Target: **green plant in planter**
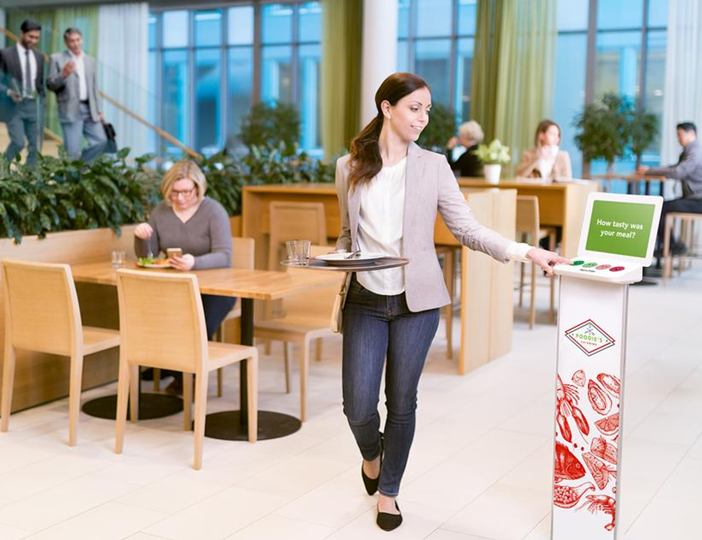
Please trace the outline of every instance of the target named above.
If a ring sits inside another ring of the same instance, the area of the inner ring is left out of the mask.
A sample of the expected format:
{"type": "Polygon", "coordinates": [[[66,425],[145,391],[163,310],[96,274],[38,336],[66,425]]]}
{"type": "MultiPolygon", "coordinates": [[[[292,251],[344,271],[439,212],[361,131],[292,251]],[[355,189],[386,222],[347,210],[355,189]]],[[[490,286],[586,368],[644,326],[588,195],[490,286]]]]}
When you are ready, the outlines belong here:
{"type": "Polygon", "coordinates": [[[280,142],[276,145],[272,143],[252,147],[249,153],[241,158],[241,162],[246,172],[244,185],[281,184],[291,184],[307,182],[334,182],[335,168],[334,163],[326,163],[315,159],[304,152],[293,155],[287,155],[285,150],[284,143],[280,142]]]}
{"type": "Polygon", "coordinates": [[[641,157],[643,153],[654,141],[658,133],[658,120],[655,114],[649,112],[644,109],[636,109],[631,111],[629,116],[628,127],[629,148],[636,157],[638,167],[641,163],[641,157]]]}
{"type": "Polygon", "coordinates": [[[486,165],[502,165],[510,163],[511,159],[509,147],[503,145],[499,139],[494,139],[489,145],[483,144],[478,145],[478,147],[475,151],[476,155],[481,162],[486,165]]]}
{"type": "Polygon", "coordinates": [[[450,108],[440,103],[434,103],[429,114],[429,122],[422,132],[417,142],[418,145],[426,149],[442,153],[444,152],[448,140],[456,134],[457,129],[455,112],[450,108]]]}
{"type": "Polygon", "coordinates": [[[297,153],[298,143],[300,136],[300,118],[299,113],[293,105],[279,102],[269,103],[261,102],[254,105],[247,116],[242,119],[239,137],[244,144],[251,150],[254,146],[265,146],[276,140],[282,143],[282,155],[291,156],[297,153]]]}
{"type": "Polygon", "coordinates": [[[598,159],[604,159],[608,164],[608,170],[612,170],[615,159],[623,156],[626,148],[627,140],[627,125],[629,113],[631,107],[629,99],[614,93],[606,93],[598,100],[585,106],[582,112],[575,117],[574,125],[578,130],[575,139],[576,145],[583,153],[583,157],[587,162],[598,159]]]}
{"type": "Polygon", "coordinates": [[[37,235],[43,237],[50,232],[107,227],[120,234],[120,225],[145,221],[148,210],[158,201],[158,180],[153,173],[143,166],[154,158],[150,154],[135,159],[135,167],[125,163],[130,149],[124,148],[115,156],[103,155],[89,165],[62,152],[59,157],[40,157],[36,167],[26,167],[18,162],[11,165],[5,160],[0,161],[0,236],[12,237],[19,244],[23,235],[37,235]]]}
{"type": "Polygon", "coordinates": [[[221,203],[230,216],[241,215],[241,195],[246,175],[242,164],[230,155],[221,152],[207,158],[196,161],[207,178],[207,195],[221,203]]]}

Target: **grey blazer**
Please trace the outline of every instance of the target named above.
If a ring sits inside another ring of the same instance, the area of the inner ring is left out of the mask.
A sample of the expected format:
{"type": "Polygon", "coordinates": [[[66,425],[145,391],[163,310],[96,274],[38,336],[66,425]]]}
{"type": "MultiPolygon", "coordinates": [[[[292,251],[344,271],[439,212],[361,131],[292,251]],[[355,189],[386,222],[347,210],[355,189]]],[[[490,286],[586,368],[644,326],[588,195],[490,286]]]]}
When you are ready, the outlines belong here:
{"type": "MultiPolygon", "coordinates": [[[[406,172],[402,248],[402,255],[410,261],[405,268],[405,291],[407,304],[412,313],[436,308],[449,304],[450,300],[434,245],[434,229],[438,210],[457,241],[471,249],[481,251],[502,262],[507,262],[507,250],[512,241],[479,224],[473,215],[444,156],[436,153],[424,150],[412,142],[408,150],[406,172]]],[[[357,235],[361,198],[361,189],[349,190],[348,180],[350,155],[346,155],[337,160],[336,183],[341,216],[341,229],[336,249],[357,249],[357,235]]]]}
{"type": "MultiPolygon", "coordinates": [[[[57,94],[59,122],[74,122],[80,120],[79,80],[76,70],[64,79],[61,73],[66,63],[72,60],[71,54],[67,51],[51,54],[47,84],[48,88],[57,94]]],[[[99,122],[99,115],[102,111],[97,92],[97,72],[95,59],[83,52],[83,57],[91,118],[93,122],[99,122]]]]}

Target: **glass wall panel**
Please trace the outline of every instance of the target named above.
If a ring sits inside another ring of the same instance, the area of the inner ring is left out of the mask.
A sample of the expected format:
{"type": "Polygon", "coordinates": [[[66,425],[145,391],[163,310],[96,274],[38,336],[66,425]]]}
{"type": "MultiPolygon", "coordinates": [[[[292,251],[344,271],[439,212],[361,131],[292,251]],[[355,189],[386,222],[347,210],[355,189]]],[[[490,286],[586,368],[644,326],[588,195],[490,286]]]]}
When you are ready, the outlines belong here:
{"type": "Polygon", "coordinates": [[[461,35],[473,35],[475,32],[477,12],[477,0],[458,0],[458,33],[461,35]]]}
{"type": "Polygon", "coordinates": [[[452,0],[415,0],[416,12],[416,37],[443,37],[452,33],[452,0]]]}
{"type": "Polygon", "coordinates": [[[321,42],[321,25],[322,7],[320,2],[306,2],[299,7],[299,11],[298,40],[302,42],[321,42]]]}
{"type": "Polygon", "coordinates": [[[195,143],[196,149],[206,155],[211,155],[222,149],[223,143],[220,137],[221,131],[220,120],[221,106],[220,93],[221,65],[221,49],[213,49],[195,50],[195,124],[196,128],[195,137],[195,143]]]}
{"type": "Polygon", "coordinates": [[[293,99],[292,76],[292,46],[284,45],[286,46],[268,46],[263,48],[262,57],[262,69],[261,96],[263,101],[278,101],[292,103],[293,99]]]}
{"type": "Polygon", "coordinates": [[[157,32],[158,16],[151,14],[148,18],[148,45],[149,49],[154,49],[157,45],[157,32]]]}
{"type": "Polygon", "coordinates": [[[640,28],[643,23],[643,14],[644,0],[600,0],[597,4],[597,26],[598,30],[630,29],[635,28],[640,28]]]}
{"type": "Polygon", "coordinates": [[[163,36],[163,48],[173,48],[186,47],[190,44],[189,33],[189,12],[185,10],[180,10],[176,11],[167,11],[162,14],[163,36]]]}
{"type": "Polygon", "coordinates": [[[589,12],[589,0],[558,0],[557,13],[557,27],[559,31],[586,31],[588,26],[589,12]]]}
{"type": "Polygon", "coordinates": [[[660,28],[664,28],[667,26],[668,14],[668,8],[669,0],[649,0],[648,13],[648,23],[649,27],[660,28]]]}
{"type": "Polygon", "coordinates": [[[451,64],[450,60],[451,42],[448,38],[439,40],[421,40],[416,42],[415,47],[415,66],[414,71],[428,82],[432,90],[432,101],[435,103],[441,103],[450,107],[450,96],[451,64]]]}
{"type": "Polygon", "coordinates": [[[269,44],[280,43],[288,43],[292,41],[292,27],[293,7],[289,5],[277,4],[271,4],[262,6],[262,35],[263,43],[269,44]]]}
{"type": "MultiPolygon", "coordinates": [[[[162,53],[163,57],[162,92],[165,112],[177,110],[177,114],[164,114],[162,119],[164,130],[174,136],[185,144],[189,146],[189,126],[190,110],[189,99],[188,52],[184,50],[169,50],[162,53]]],[[[166,153],[173,155],[180,155],[180,149],[166,142],[166,153]]]]}
{"type": "Polygon", "coordinates": [[[457,53],[457,62],[456,81],[455,102],[453,107],[456,112],[458,122],[470,119],[470,106],[471,86],[472,64],[474,49],[474,38],[465,38],[458,40],[457,53]]]}
{"type": "Polygon", "coordinates": [[[398,2],[399,6],[398,11],[398,36],[400,39],[409,37],[410,17],[410,0],[399,0],[398,2]]]}
{"type": "Polygon", "coordinates": [[[194,15],[195,37],[195,46],[216,46],[221,45],[222,39],[222,14],[221,10],[209,10],[205,11],[196,11],[194,15]]]}
{"type": "Polygon", "coordinates": [[[231,138],[239,136],[241,120],[249,111],[252,104],[253,82],[253,49],[249,47],[239,47],[229,49],[228,70],[228,86],[229,94],[228,98],[229,116],[229,138],[228,145],[233,146],[231,138]]]}
{"type": "MultiPolygon", "coordinates": [[[[665,66],[666,44],[667,39],[665,31],[651,31],[648,35],[646,70],[646,79],[644,99],[644,104],[647,110],[654,113],[660,120],[663,116],[663,103],[665,84],[665,66]]],[[[642,157],[643,163],[650,166],[659,164],[662,135],[663,130],[672,128],[672,126],[665,126],[659,125],[659,133],[655,140],[642,157]]]]}
{"type": "Polygon", "coordinates": [[[409,63],[409,42],[406,40],[401,40],[398,42],[397,57],[397,70],[400,72],[407,72],[411,71],[409,63]]]}
{"type": "Polygon", "coordinates": [[[606,92],[614,92],[634,98],[638,95],[639,90],[638,86],[641,50],[641,32],[636,30],[631,32],[600,33],[597,38],[597,48],[595,94],[599,96],[606,92]]]}
{"type": "Polygon", "coordinates": [[[233,45],[244,44],[242,45],[252,44],[254,40],[254,10],[253,6],[240,6],[238,7],[233,7],[228,10],[228,44],[233,45]]]}
{"type": "Polygon", "coordinates": [[[575,116],[581,111],[585,101],[587,34],[560,34],[557,43],[556,66],[556,74],[568,73],[568,76],[555,76],[555,93],[553,119],[561,126],[562,133],[561,148],[569,152],[572,163],[574,176],[579,177],[582,173],[582,156],[575,144],[574,138],[576,129],[572,126],[575,116]]]}
{"type": "MultiPolygon", "coordinates": [[[[148,105],[147,114],[147,120],[154,125],[160,125],[159,109],[156,90],[158,82],[158,53],[154,51],[149,51],[148,56],[148,94],[147,101],[148,105]]],[[[157,134],[152,130],[148,130],[147,152],[157,152],[157,134]]]]}
{"type": "Polygon", "coordinates": [[[321,59],[321,45],[302,45],[299,49],[298,73],[301,119],[301,147],[306,148],[321,147],[320,126],[320,115],[321,87],[320,83],[321,77],[320,67],[321,59]]]}

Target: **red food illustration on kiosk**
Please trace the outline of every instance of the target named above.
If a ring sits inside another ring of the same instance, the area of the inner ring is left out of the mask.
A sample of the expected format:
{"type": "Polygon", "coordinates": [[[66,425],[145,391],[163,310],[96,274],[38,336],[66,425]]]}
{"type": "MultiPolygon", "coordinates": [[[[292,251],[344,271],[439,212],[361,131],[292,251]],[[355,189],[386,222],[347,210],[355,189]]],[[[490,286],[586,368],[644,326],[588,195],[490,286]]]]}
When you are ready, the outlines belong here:
{"type": "Polygon", "coordinates": [[[603,435],[610,436],[614,435],[619,429],[619,412],[602,419],[595,422],[595,425],[597,428],[603,435]]]}
{"type": "Polygon", "coordinates": [[[554,486],[554,504],[562,508],[571,508],[575,506],[586,492],[595,489],[595,486],[590,482],[586,482],[576,487],[572,487],[563,485],[558,485],[554,486]]]}
{"type": "Polygon", "coordinates": [[[613,443],[609,442],[605,439],[601,437],[595,437],[591,443],[591,453],[599,458],[609,462],[615,465],[617,464],[617,446],[613,443]]]}
{"type": "Polygon", "coordinates": [[[573,374],[572,378],[572,382],[582,388],[586,385],[585,384],[586,379],[585,374],[583,370],[578,370],[573,374]]]}
{"type": "Polygon", "coordinates": [[[589,495],[585,498],[585,502],[578,510],[585,508],[590,512],[594,514],[600,512],[611,516],[611,521],[603,527],[608,531],[613,530],[615,526],[616,512],[616,501],[614,498],[604,495],[589,495]]]}
{"type": "Polygon", "coordinates": [[[554,459],[554,470],[555,482],[557,483],[563,480],[574,480],[584,477],[586,472],[585,467],[577,458],[567,447],[556,440],[554,459]]]}
{"type": "Polygon", "coordinates": [[[602,461],[589,452],[586,452],[581,455],[589,470],[599,489],[602,490],[608,485],[610,475],[616,478],[616,469],[609,467],[602,461]]]}
{"type": "Polygon", "coordinates": [[[577,387],[571,384],[564,384],[559,374],[557,377],[556,402],[556,418],[559,429],[564,439],[568,442],[572,442],[572,432],[569,424],[567,418],[572,416],[579,431],[586,437],[589,433],[589,425],[583,413],[577,406],[579,400],[579,396],[577,387]]]}
{"type": "Polygon", "coordinates": [[[616,376],[604,373],[597,374],[597,379],[602,386],[611,394],[616,398],[620,397],[621,384],[620,380],[616,376]]]}
{"type": "Polygon", "coordinates": [[[593,410],[599,414],[604,415],[608,414],[612,406],[612,401],[611,399],[598,383],[591,379],[588,382],[588,386],[587,391],[589,400],[593,410]]]}

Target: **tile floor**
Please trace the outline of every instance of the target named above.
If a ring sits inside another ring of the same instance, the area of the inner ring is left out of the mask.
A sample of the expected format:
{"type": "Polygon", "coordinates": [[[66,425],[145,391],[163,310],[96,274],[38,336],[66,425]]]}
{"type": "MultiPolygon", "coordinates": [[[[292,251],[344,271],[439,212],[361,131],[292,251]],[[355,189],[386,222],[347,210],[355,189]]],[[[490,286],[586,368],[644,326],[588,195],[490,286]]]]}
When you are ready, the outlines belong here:
{"type": "MultiPolygon", "coordinates": [[[[340,406],[340,339],[332,338],[325,341],[324,360],[311,366],[308,421],[295,436],[250,445],[206,439],[203,471],[191,470],[192,438],[180,430],[181,419],[174,417],[128,425],[123,456],[113,454],[114,422],[81,416],[78,447],[67,447],[67,401],[63,400],[13,415],[10,432],[0,436],[0,540],[139,540],[368,539],[389,537],[374,525],[374,499],[365,495],[358,472],[360,461],[340,406]]],[[[465,377],[455,375],[456,364],[444,358],[443,328],[439,331],[421,383],[417,435],[399,499],[406,520],[392,538],[439,540],[548,540],[556,327],[546,324],[545,306],[548,293],[544,283],[539,290],[541,324],[529,332],[524,311],[517,312],[512,353],[465,377]]],[[[622,495],[619,522],[620,538],[627,540],[686,540],[702,536],[702,276],[701,266],[664,286],[631,288],[630,333],[625,404],[622,495]]],[[[262,356],[260,400],[261,409],[298,413],[298,394],[285,395],[280,345],[271,356],[262,356]]],[[[224,398],[210,398],[209,411],[227,410],[237,403],[237,369],[228,369],[224,398]]],[[[85,393],[84,399],[115,391],[113,385],[85,393]]]]}

